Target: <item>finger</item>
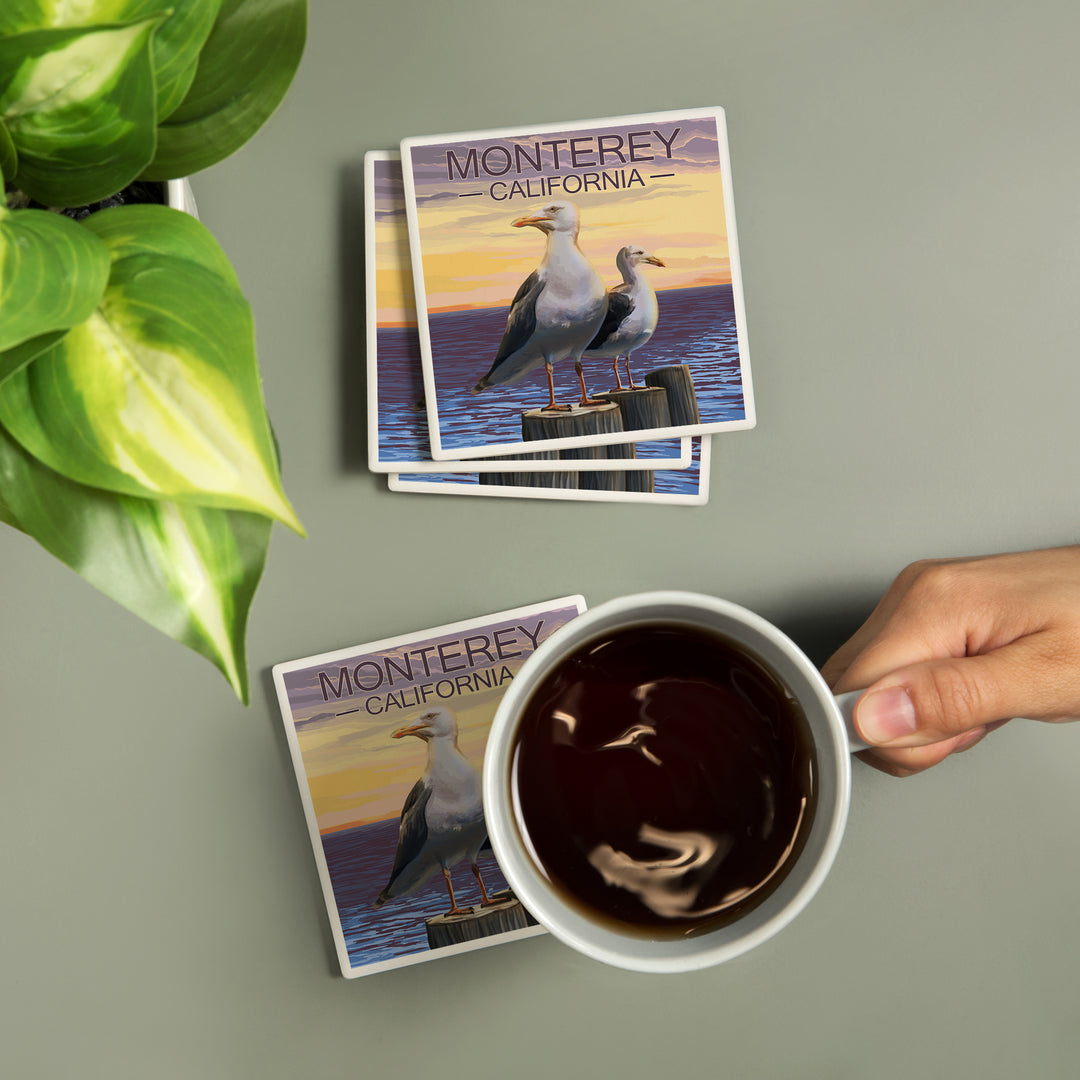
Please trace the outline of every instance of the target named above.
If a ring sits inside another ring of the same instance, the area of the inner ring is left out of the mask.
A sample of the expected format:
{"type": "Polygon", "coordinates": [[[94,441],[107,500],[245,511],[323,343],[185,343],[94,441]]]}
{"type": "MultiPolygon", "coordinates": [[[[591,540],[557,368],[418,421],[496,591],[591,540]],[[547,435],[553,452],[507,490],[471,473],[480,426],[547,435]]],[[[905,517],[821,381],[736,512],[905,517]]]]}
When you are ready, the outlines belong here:
{"type": "Polygon", "coordinates": [[[845,665],[843,673],[837,677],[834,689],[839,692],[870,686],[892,673],[926,661],[964,658],[966,651],[966,634],[950,613],[923,619],[917,612],[901,608],[889,614],[883,624],[871,619],[842,652],[850,655],[838,655],[837,659],[845,665]]]}
{"type": "Polygon", "coordinates": [[[981,605],[975,604],[965,584],[956,578],[957,566],[974,560],[928,560],[907,566],[897,577],[863,626],[826,664],[823,673],[832,688],[840,692],[867,686],[895,670],[925,660],[967,655],[973,617],[979,622],[986,617],[981,605]]]}
{"type": "MultiPolygon", "coordinates": [[[[893,583],[860,627],[822,666],[821,671],[829,686],[839,692],[867,685],[874,680],[869,678],[864,682],[851,681],[847,676],[848,671],[864,651],[886,628],[903,600],[907,587],[906,570],[893,583]],[[840,687],[841,679],[846,685],[840,687]]],[[[872,678],[886,673],[886,668],[872,678]]]]}
{"type": "Polygon", "coordinates": [[[981,742],[994,725],[978,727],[953,738],[924,746],[893,748],[875,748],[860,752],[857,756],[867,764],[896,777],[909,777],[937,765],[948,757],[965,752],[981,742]]]}
{"type": "Polygon", "coordinates": [[[902,747],[923,746],[962,734],[980,726],[1021,714],[1041,718],[1053,718],[1080,695],[1080,677],[1075,676],[1062,687],[1060,667],[1051,642],[1040,632],[983,655],[921,662],[896,671],[873,683],[855,705],[855,726],[866,742],[879,746],[902,747]]]}

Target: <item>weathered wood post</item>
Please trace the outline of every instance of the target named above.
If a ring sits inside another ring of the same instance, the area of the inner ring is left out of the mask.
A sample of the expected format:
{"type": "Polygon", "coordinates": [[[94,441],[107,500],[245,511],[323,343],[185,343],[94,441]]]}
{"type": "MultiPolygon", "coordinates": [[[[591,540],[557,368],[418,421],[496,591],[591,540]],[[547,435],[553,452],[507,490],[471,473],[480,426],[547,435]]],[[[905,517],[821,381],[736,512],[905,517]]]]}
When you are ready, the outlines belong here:
{"type": "Polygon", "coordinates": [[[682,364],[662,367],[646,375],[646,385],[650,387],[661,387],[667,391],[667,398],[673,427],[678,427],[700,423],[700,414],[689,366],[682,364]]]}
{"type": "MultiPolygon", "coordinates": [[[[581,470],[578,474],[578,487],[583,490],[621,491],[625,489],[624,473],[616,470],[581,470]]],[[[565,449],[558,452],[560,458],[567,461],[602,460],[625,455],[608,453],[613,447],[605,445],[598,445],[565,449]]],[[[621,449],[625,444],[612,444],[621,449]]]]}
{"type": "Polygon", "coordinates": [[[569,411],[534,409],[522,414],[522,434],[524,442],[622,432],[624,428],[620,412],[615,404],[593,407],[573,406],[569,411]]]}
{"type": "Polygon", "coordinates": [[[536,921],[507,889],[495,894],[494,899],[506,899],[504,903],[489,907],[474,905],[464,915],[440,915],[426,921],[428,943],[430,948],[438,948],[537,925],[536,921]]]}
{"type": "MultiPolygon", "coordinates": [[[[618,432],[623,430],[621,415],[617,405],[607,404],[599,407],[573,407],[569,410],[555,410],[535,409],[522,414],[522,436],[524,441],[531,442],[549,439],[560,439],[618,432]]],[[[600,489],[602,484],[616,482],[617,473],[575,472],[555,475],[573,477],[573,483],[561,484],[557,486],[600,489]],[[596,477],[604,478],[597,482],[596,477]]],[[[592,456],[590,446],[559,451],[558,456],[569,461],[586,459],[592,456]]],[[[530,486],[555,486],[550,483],[530,486]]]]}
{"type": "Polygon", "coordinates": [[[625,431],[634,431],[664,428],[673,426],[672,420],[665,389],[660,386],[631,390],[616,390],[595,394],[597,398],[612,402],[619,406],[625,431]]]}
{"type": "MultiPolygon", "coordinates": [[[[619,406],[624,428],[628,431],[656,429],[672,426],[666,391],[662,387],[651,388],[615,390],[595,395],[599,398],[615,403],[619,406]]],[[[653,492],[655,487],[653,470],[638,470],[625,474],[624,490],[638,492],[653,492]]]]}
{"type": "MultiPolygon", "coordinates": [[[[544,488],[576,488],[578,484],[577,473],[568,471],[516,472],[482,472],[478,474],[479,483],[483,485],[510,486],[532,486],[544,488]]],[[[559,453],[553,450],[500,456],[496,460],[510,462],[525,462],[533,460],[559,460],[559,453]]]]}

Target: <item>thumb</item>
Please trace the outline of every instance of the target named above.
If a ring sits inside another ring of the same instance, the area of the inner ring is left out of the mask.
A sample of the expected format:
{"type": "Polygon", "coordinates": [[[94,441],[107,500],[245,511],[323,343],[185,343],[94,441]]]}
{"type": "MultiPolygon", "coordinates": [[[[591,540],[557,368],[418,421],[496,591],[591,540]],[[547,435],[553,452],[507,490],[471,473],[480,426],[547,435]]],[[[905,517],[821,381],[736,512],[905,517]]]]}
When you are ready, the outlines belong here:
{"type": "Polygon", "coordinates": [[[1032,636],[982,655],[925,661],[902,668],[873,683],[856,703],[854,715],[856,729],[866,742],[878,746],[912,747],[938,742],[1025,712],[1028,716],[1040,714],[1032,709],[1042,703],[1049,680],[1047,659],[1032,636]]]}

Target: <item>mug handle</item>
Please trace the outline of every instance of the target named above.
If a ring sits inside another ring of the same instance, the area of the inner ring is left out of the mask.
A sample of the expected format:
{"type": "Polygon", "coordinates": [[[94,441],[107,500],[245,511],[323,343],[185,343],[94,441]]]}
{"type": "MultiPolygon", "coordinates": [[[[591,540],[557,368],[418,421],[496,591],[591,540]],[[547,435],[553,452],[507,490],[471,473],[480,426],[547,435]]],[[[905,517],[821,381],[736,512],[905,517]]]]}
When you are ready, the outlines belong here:
{"type": "Polygon", "coordinates": [[[872,748],[858,736],[854,723],[853,716],[855,703],[864,691],[861,689],[833,696],[839,709],[845,726],[850,750],[852,753],[872,748]]]}

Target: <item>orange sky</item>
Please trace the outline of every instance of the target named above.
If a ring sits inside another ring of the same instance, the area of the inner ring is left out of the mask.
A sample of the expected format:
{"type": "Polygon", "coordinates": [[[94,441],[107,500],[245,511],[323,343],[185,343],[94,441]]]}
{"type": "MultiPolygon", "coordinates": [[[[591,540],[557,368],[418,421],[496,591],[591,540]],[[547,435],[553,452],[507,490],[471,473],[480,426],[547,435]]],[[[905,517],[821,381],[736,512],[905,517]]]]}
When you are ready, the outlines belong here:
{"type": "MultiPolygon", "coordinates": [[[[644,267],[656,290],[730,283],[731,273],[721,178],[718,170],[698,175],[687,173],[651,187],[586,194],[575,198],[583,220],[578,244],[610,287],[622,280],[614,263],[616,251],[628,244],[638,244],[663,260],[665,267],[644,267]]],[[[519,285],[535,268],[543,254],[545,238],[537,228],[513,228],[511,221],[541,207],[542,200],[518,200],[496,203],[449,200],[427,204],[419,213],[428,311],[508,306],[519,285]]],[[[382,325],[414,321],[415,299],[407,260],[408,237],[403,214],[383,218],[376,228],[378,323],[382,325]]]]}

